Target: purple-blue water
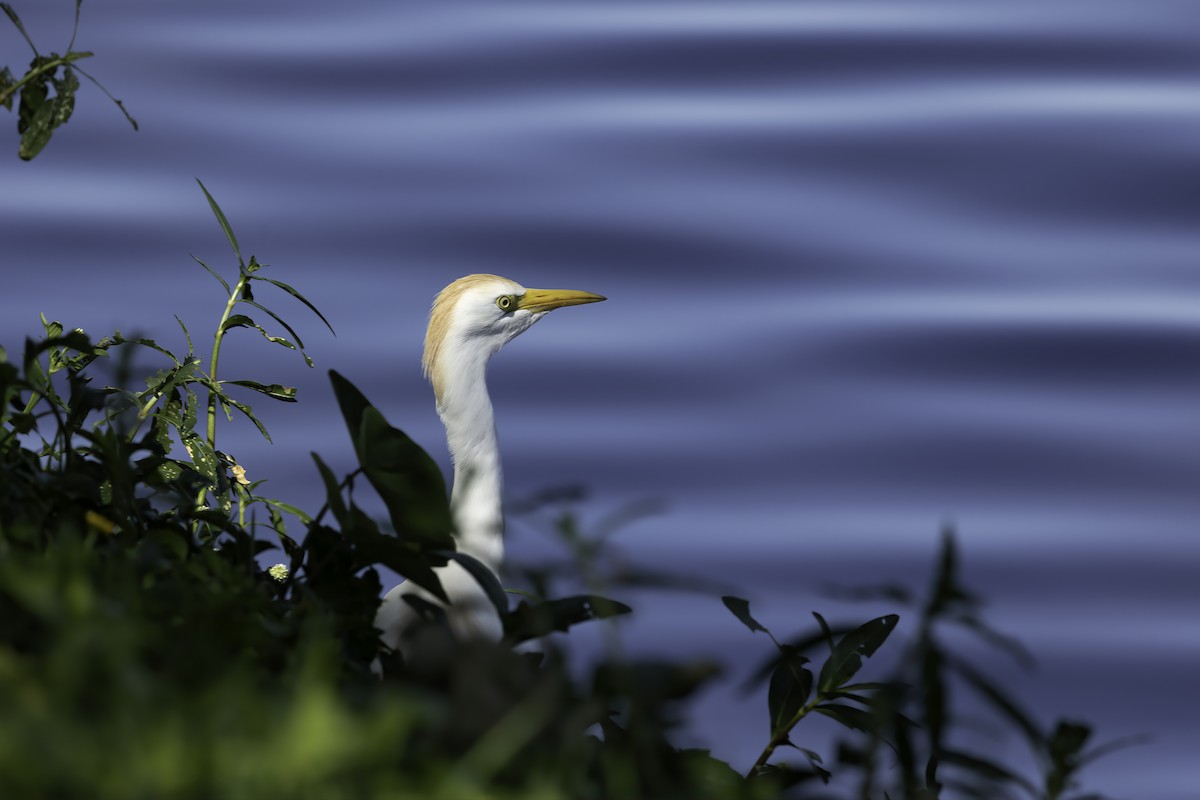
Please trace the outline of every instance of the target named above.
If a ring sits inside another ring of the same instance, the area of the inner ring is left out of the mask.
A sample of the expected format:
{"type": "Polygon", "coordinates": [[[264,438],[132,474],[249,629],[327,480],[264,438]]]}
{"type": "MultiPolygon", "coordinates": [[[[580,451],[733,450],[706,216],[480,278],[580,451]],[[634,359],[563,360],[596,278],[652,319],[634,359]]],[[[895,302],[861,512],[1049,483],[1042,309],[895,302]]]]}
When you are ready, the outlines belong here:
{"type": "MultiPolygon", "coordinates": [[[[287,297],[274,302],[304,337],[318,369],[242,330],[231,335],[222,373],[300,386],[299,405],[254,402],[277,443],[266,446],[247,425],[226,428],[220,440],[274,495],[314,509],[320,490],[309,450],[348,470],[352,454],[323,370],[338,368],[444,464],[444,439],[418,365],[428,303],[439,288],[465,272],[494,271],[531,286],[582,288],[607,294],[609,303],[557,312],[498,356],[491,374],[511,497],[572,481],[591,488],[585,522],[647,496],[667,501],[666,513],[633,524],[616,541],[632,562],[721,579],[752,599],[756,615],[783,634],[809,625],[811,608],[845,619],[869,613],[821,595],[830,582],[923,581],[944,520],[958,524],[969,582],[989,598],[991,619],[1031,647],[1042,666],[1017,682],[1042,721],[1064,714],[1096,721],[1100,740],[1152,732],[1152,743],[1102,759],[1085,772],[1088,786],[1119,798],[1194,798],[1200,644],[1200,162],[1200,32],[1194,5],[1182,2],[411,3],[379,0],[146,3],[85,3],[78,46],[98,54],[83,65],[124,102],[143,128],[135,134],[101,92],[84,82],[76,115],[32,164],[16,160],[15,114],[0,115],[0,342],[16,352],[41,313],[99,336],[118,326],[182,347],[174,313],[201,339],[221,314],[221,289],[187,255],[229,268],[228,248],[192,178],[200,177],[223,205],[244,247],[316,302],[339,332],[335,339],[287,297]]],[[[702,652],[726,661],[731,678],[696,707],[695,738],[744,769],[767,738],[762,698],[742,702],[732,688],[767,651],[709,595],[643,597],[626,637],[636,652],[702,652]]],[[[42,50],[62,50],[70,34],[71,1],[12,0],[42,50]]],[[[31,53],[3,19],[0,64],[23,68],[31,53]]],[[[515,524],[510,549],[518,560],[542,556],[546,540],[515,524]]]]}

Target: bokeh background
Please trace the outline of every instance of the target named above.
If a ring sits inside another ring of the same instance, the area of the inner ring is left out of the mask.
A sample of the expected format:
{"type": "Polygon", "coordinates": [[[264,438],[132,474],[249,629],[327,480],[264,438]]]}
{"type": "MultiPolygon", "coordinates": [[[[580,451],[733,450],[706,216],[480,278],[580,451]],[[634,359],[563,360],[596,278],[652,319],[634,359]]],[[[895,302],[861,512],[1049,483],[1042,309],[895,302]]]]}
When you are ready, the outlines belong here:
{"type": "MultiPolygon", "coordinates": [[[[274,302],[303,336],[317,368],[243,330],[232,333],[222,373],[299,386],[299,405],[255,401],[276,442],[267,446],[248,425],[226,429],[221,441],[273,495],[313,510],[321,493],[309,450],[345,471],[353,459],[324,371],[339,369],[445,465],[444,439],[418,364],[429,300],[458,275],[494,271],[529,285],[601,291],[609,303],[557,312],[497,356],[491,375],[511,498],[574,482],[591,491],[578,509],[585,524],[650,497],[667,508],[626,528],[614,542],[630,563],[719,580],[753,600],[756,615],[782,634],[810,626],[812,608],[838,619],[865,618],[869,610],[827,597],[830,585],[923,581],[945,522],[958,526],[969,583],[989,598],[992,622],[1023,640],[1040,660],[1031,676],[986,658],[1046,722],[1061,713],[1097,722],[1100,740],[1151,732],[1153,741],[1096,763],[1088,785],[1117,797],[1195,798],[1200,609],[1200,369],[1200,29],[1188,2],[454,2],[270,0],[153,3],[85,2],[78,47],[98,54],[83,65],[124,102],[143,128],[135,134],[108,100],[85,81],[75,116],[33,163],[18,162],[14,114],[0,114],[0,341],[12,353],[40,329],[38,312],[99,336],[121,326],[183,348],[173,313],[206,339],[223,306],[219,287],[188,255],[230,269],[230,253],[193,178],[200,177],[223,205],[244,247],[316,302],[337,329],[336,339],[289,297],[274,302]]],[[[729,679],[696,706],[692,737],[744,770],[766,741],[766,708],[735,690],[766,648],[704,593],[646,595],[624,633],[633,652],[707,655],[727,663],[729,679]]],[[[62,51],[71,32],[70,0],[12,0],[40,49],[62,51]]],[[[513,558],[531,562],[556,551],[539,524],[513,521],[513,558]]],[[[6,20],[0,20],[0,63],[23,68],[32,54],[6,20]]]]}

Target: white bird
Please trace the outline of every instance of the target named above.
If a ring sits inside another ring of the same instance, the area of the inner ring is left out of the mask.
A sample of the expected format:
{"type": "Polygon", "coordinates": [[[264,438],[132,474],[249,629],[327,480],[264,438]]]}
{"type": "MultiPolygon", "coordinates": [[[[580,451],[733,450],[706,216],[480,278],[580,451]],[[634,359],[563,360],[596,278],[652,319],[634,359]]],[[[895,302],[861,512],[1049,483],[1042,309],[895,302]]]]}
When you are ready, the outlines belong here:
{"type": "MultiPolygon", "coordinates": [[[[504,557],[501,465],[492,405],[486,387],[486,369],[491,356],[553,309],[605,300],[601,295],[581,291],[528,289],[513,281],[491,274],[474,274],[456,280],[438,294],[432,306],[424,348],[423,369],[434,390],[439,415],[444,425],[454,469],[451,509],[458,550],[476,559],[497,575],[504,557]]],[[[446,609],[452,630],[460,638],[480,637],[498,641],[503,633],[500,618],[477,581],[456,562],[435,570],[452,605],[446,609]]],[[[387,592],[374,622],[385,644],[399,650],[404,631],[418,618],[417,612],[403,597],[410,594],[435,603],[433,596],[408,581],[387,592]]]]}

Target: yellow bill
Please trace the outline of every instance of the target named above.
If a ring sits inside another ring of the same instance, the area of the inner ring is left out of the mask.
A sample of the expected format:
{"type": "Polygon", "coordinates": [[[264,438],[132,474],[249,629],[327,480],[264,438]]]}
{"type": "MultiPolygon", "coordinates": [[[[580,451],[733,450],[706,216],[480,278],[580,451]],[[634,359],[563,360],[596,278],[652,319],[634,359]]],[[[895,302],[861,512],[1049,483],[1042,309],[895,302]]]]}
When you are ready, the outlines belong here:
{"type": "Polygon", "coordinates": [[[584,291],[557,289],[527,289],[525,293],[517,299],[518,308],[528,310],[535,313],[548,311],[565,306],[591,303],[607,300],[604,296],[584,291]]]}

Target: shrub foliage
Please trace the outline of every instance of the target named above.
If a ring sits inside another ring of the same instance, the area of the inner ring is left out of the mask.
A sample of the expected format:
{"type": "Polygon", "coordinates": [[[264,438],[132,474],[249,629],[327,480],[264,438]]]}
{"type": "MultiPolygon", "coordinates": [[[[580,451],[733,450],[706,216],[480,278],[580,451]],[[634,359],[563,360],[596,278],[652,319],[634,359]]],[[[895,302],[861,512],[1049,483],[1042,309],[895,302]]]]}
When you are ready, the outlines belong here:
{"type": "MultiPolygon", "coordinates": [[[[120,798],[773,798],[1098,797],[1076,793],[1078,770],[1109,747],[1089,749],[1090,727],[1064,720],[1045,730],[997,683],[948,646],[945,631],[964,630],[1021,659],[1021,648],[985,625],[979,600],[960,584],[953,536],[946,535],[931,587],[922,599],[893,586],[880,594],[914,610],[909,641],[898,643],[896,613],[849,625],[831,625],[818,613],[814,629],[781,641],[756,619],[744,598],[722,598],[735,619],[771,643],[750,685],[767,684],[764,719],[761,755],[744,774],[705,751],[674,745],[683,708],[718,674],[710,663],[621,658],[617,649],[585,670],[571,663],[562,637],[544,637],[590,620],[627,614],[628,605],[597,595],[549,598],[528,591],[514,607],[496,579],[454,548],[445,484],[434,461],[336,371],[329,374],[359,467],[338,477],[313,453],[326,493],[322,508],[305,510],[268,498],[217,440],[220,422],[240,413],[267,435],[246,397],[294,402],[296,391],[279,383],[217,377],[227,333],[242,328],[309,359],[295,330],[257,296],[280,291],[319,313],[294,287],[269,276],[254,256],[245,261],[229,221],[204,191],[238,263],[231,280],[201,261],[221,286],[226,306],[207,353],[199,353],[181,319],[186,352],[178,354],[152,339],[115,334],[98,340],[43,318],[46,336],[10,356],[0,349],[0,794],[5,797],[120,798]],[[451,558],[476,571],[506,622],[504,642],[456,641],[433,605],[405,657],[382,646],[372,623],[382,590],[378,567],[386,566],[440,595],[435,569],[451,558]],[[958,745],[952,690],[972,694],[1032,748],[1041,770],[1029,775],[958,745]],[[805,729],[813,715],[829,718],[843,731],[831,753],[805,729]],[[163,364],[136,390],[128,380],[134,352],[151,355],[163,364]],[[375,519],[355,499],[368,486],[381,500],[387,519],[375,519]],[[539,637],[539,652],[521,652],[512,646],[539,637]]],[[[589,540],[573,525],[565,526],[576,547],[589,540]]]]}

